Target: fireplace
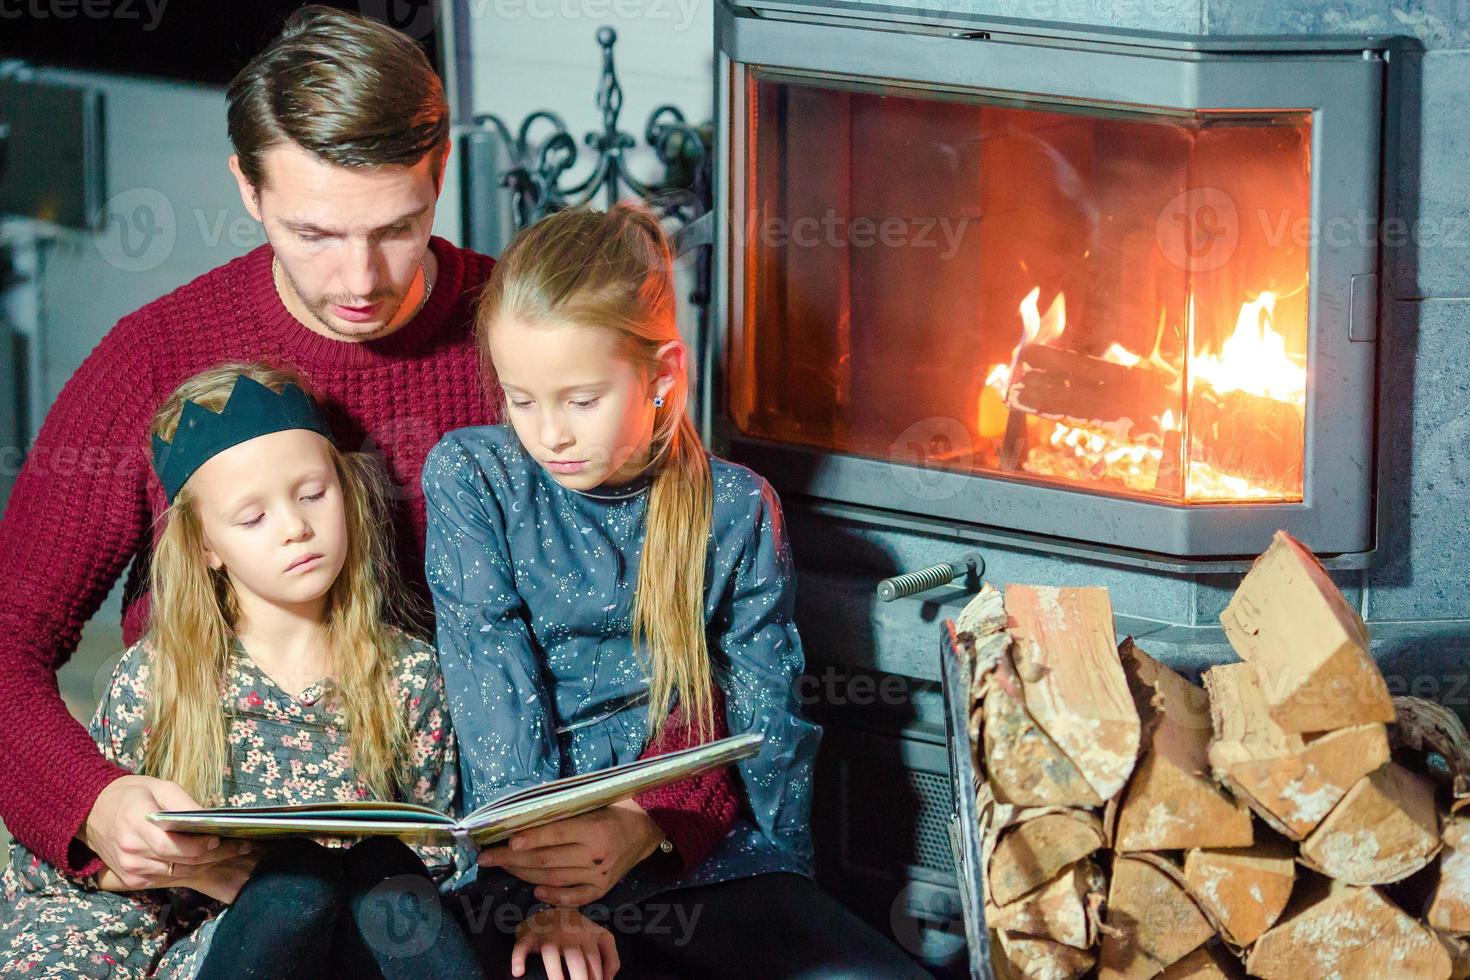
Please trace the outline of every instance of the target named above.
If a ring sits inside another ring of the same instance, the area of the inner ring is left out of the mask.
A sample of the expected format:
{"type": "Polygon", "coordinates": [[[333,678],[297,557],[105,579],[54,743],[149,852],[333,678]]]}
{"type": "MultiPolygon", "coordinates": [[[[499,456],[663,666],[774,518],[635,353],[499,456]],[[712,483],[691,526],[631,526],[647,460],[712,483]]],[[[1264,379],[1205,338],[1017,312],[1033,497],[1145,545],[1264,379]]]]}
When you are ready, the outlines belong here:
{"type": "Polygon", "coordinates": [[[716,432],[734,457],[769,475],[782,491],[880,514],[920,515],[1088,546],[1192,561],[1255,554],[1283,527],[1324,555],[1360,555],[1374,548],[1373,442],[1385,44],[1365,38],[1231,39],[1066,31],[1048,35],[927,21],[862,20],[767,6],[717,6],[722,134],[714,361],[716,432]]]}

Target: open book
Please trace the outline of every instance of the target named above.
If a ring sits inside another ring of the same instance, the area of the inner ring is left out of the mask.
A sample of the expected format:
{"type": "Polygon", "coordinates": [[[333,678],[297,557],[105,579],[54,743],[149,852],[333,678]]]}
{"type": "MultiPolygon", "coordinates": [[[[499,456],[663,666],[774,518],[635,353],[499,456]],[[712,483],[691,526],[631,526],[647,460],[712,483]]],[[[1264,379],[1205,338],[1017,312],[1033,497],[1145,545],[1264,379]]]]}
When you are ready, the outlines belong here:
{"type": "Polygon", "coordinates": [[[590,773],[574,775],[529,788],[508,790],[459,820],[418,804],[362,801],[291,805],[230,807],[151,813],[148,819],[165,830],[233,837],[265,838],[299,835],[334,837],[392,836],[410,843],[429,845],[456,845],[473,850],[503,840],[516,832],[585,813],[645,791],[756,755],[764,739],[760,733],[748,733],[590,773]]]}

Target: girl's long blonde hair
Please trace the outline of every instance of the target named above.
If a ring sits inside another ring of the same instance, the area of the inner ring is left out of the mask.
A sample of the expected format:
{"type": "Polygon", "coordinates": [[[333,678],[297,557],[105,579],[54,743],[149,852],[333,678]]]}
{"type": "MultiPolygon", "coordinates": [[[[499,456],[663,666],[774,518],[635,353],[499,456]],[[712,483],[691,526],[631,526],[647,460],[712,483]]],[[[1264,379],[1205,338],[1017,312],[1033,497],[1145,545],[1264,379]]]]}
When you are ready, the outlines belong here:
{"type": "MultiPolygon", "coordinates": [[[[642,206],[621,203],[605,213],[585,209],[567,210],[548,217],[518,235],[497,263],[477,305],[476,325],[482,357],[491,372],[488,337],[495,324],[507,316],[527,325],[575,324],[614,331],[622,353],[651,379],[658,368],[657,350],[668,341],[679,340],[670,248],[658,218],[642,206]]],[[[632,642],[650,677],[650,738],[661,735],[675,696],[703,742],[713,731],[713,681],[704,625],[704,592],[713,495],[710,465],[696,426],[688,413],[689,378],[679,376],[656,414],[648,470],[654,473],[646,515],[646,532],[633,604],[632,642]]]]}
{"type": "MultiPolygon", "coordinates": [[[[154,652],[149,681],[148,733],[143,772],[178,783],[203,805],[221,802],[223,774],[229,765],[227,706],[222,702],[240,607],[226,572],[211,568],[194,494],[187,482],[161,518],[165,523],[152,555],[150,572],[151,620],[148,640],[154,652]]],[[[402,621],[405,600],[394,572],[387,524],[386,479],[377,460],[364,453],[342,453],[334,445],[329,449],[342,487],[348,534],[347,558],[327,597],[325,626],[329,665],[347,717],[350,760],[356,774],[378,798],[393,799],[403,785],[409,739],[406,717],[395,692],[393,677],[394,653],[402,637],[391,622],[402,621]]],[[[152,420],[151,433],[171,442],[187,399],[218,413],[224,408],[238,378],[245,375],[279,393],[288,384],[302,384],[294,373],[259,364],[224,364],[188,379],[163,403],[152,420]]]]}

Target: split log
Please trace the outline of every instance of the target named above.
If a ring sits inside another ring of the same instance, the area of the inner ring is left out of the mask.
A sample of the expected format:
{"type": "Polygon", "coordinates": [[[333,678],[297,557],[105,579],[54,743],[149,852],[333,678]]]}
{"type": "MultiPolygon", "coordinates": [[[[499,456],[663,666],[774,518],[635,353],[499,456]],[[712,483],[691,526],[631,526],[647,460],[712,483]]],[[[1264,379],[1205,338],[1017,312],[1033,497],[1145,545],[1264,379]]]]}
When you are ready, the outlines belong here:
{"type": "Polygon", "coordinates": [[[1377,723],[1357,725],[1309,738],[1285,731],[1273,721],[1254,666],[1243,663],[1213,667],[1203,675],[1214,719],[1215,736],[1207,752],[1215,777],[1249,804],[1272,828],[1294,840],[1305,838],[1359,780],[1389,760],[1389,746],[1384,726],[1377,723]]]}
{"type": "Polygon", "coordinates": [[[1440,836],[1432,783],[1391,761],[1358,782],[1301,844],[1301,859],[1322,873],[1357,886],[1398,882],[1426,866],[1439,850],[1440,836]]]}
{"type": "Polygon", "coordinates": [[[1248,974],[1270,980],[1303,980],[1322,977],[1387,978],[1412,977],[1418,980],[1442,980],[1451,976],[1450,954],[1431,932],[1370,887],[1359,887],[1340,882],[1318,883],[1294,902],[1288,917],[1257,940],[1246,962],[1248,974]]]}
{"type": "Polygon", "coordinates": [[[1097,937],[1092,911],[1099,904],[1106,889],[1106,878],[1095,864],[1085,860],[1070,866],[1041,887],[1006,905],[998,906],[987,903],[987,921],[994,929],[1050,939],[1078,949],[1088,949],[1094,945],[1097,937]]]}
{"type": "Polygon", "coordinates": [[[1195,389],[1189,408],[1191,436],[1203,449],[1203,461],[1224,473],[1284,491],[1301,492],[1304,454],[1304,412],[1298,405],[1239,391],[1233,391],[1220,395],[1204,384],[1195,389]]]}
{"type": "Polygon", "coordinates": [[[1470,976],[1470,937],[1453,935],[1437,932],[1436,937],[1446,949],[1450,957],[1451,963],[1451,980],[1467,980],[1470,976]]]}
{"type": "Polygon", "coordinates": [[[1118,657],[1111,609],[1105,588],[1065,588],[1013,585],[1006,589],[1005,600],[1009,631],[1014,641],[1013,660],[1022,682],[1026,710],[1079,771],[1099,799],[1105,801],[1117,794],[1132,773],[1139,749],[1142,728],[1118,657]]]}
{"type": "Polygon", "coordinates": [[[1062,980],[1084,976],[1096,963],[1096,955],[1093,951],[1079,949],[1048,939],[1001,931],[991,949],[998,947],[1002,955],[999,959],[1003,965],[997,972],[998,978],[1003,974],[1035,980],[1062,980]]]}
{"type": "Polygon", "coordinates": [[[1237,958],[1218,944],[1208,944],[1197,949],[1163,971],[1159,976],[1161,980],[1235,980],[1246,977],[1244,968],[1237,958]]]}
{"type": "Polygon", "coordinates": [[[1439,877],[1426,913],[1426,920],[1430,926],[1447,933],[1462,934],[1470,933],[1470,850],[1447,848],[1442,854],[1438,871],[1439,877]]]}
{"type": "Polygon", "coordinates": [[[1002,831],[987,864],[987,894],[997,905],[1006,905],[1050,880],[1068,866],[1089,856],[1104,846],[1102,826],[1096,815],[1076,810],[1055,810],[1026,818],[1002,831]]]}
{"type": "Polygon", "coordinates": [[[1260,841],[1248,848],[1216,850],[1191,849],[1185,856],[1184,875],[1191,892],[1201,906],[1220,927],[1225,938],[1236,948],[1247,947],[1276,922],[1287,906],[1295,881],[1294,850],[1286,841],[1274,838],[1260,841]]]}
{"type": "Polygon", "coordinates": [[[1221,616],[1227,637],[1239,655],[1257,669],[1273,720],[1288,732],[1315,732],[1374,722],[1391,722],[1395,711],[1385,683],[1370,654],[1367,629],[1356,613],[1350,608],[1313,554],[1284,532],[1278,531],[1266,552],[1257,559],[1221,616]]]}
{"type": "MultiPolygon", "coordinates": [[[[1001,682],[987,692],[983,703],[982,746],[985,772],[999,801],[1023,806],[1097,807],[1103,801],[1068,757],[1028,713],[1023,702],[1008,692],[1001,682]]],[[[1010,685],[1020,687],[1009,657],[1004,657],[995,672],[1007,672],[1011,678],[1010,685]]]]}
{"type": "Polygon", "coordinates": [[[1244,803],[1231,797],[1210,779],[1207,753],[1211,730],[1205,692],[1140,650],[1129,638],[1119,651],[1130,686],[1136,692],[1147,732],[1146,749],[1120,802],[1113,845],[1119,852],[1249,846],[1254,840],[1250,811],[1244,803]]]}
{"type": "Polygon", "coordinates": [[[1119,855],[1115,858],[1099,961],[1099,979],[1154,977],[1214,936],[1214,929],[1167,862],[1154,854],[1119,855]]]}

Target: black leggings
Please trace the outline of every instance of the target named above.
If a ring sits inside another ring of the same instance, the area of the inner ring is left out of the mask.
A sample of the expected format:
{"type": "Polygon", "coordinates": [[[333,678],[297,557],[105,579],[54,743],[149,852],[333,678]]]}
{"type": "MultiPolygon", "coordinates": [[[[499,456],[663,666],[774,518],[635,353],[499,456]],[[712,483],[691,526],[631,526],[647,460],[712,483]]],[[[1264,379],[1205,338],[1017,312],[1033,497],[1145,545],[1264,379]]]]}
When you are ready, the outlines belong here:
{"type": "Polygon", "coordinates": [[[420,980],[482,976],[476,956],[454,918],[443,911],[437,890],[419,857],[404,844],[391,838],[371,838],[346,849],[326,847],[302,838],[278,843],[260,862],[230,908],[222,913],[197,980],[287,980],[344,976],[359,980],[420,980]]]}
{"type": "MultiPolygon", "coordinates": [[[[773,873],[667,892],[637,904],[608,910],[590,906],[583,911],[614,934],[622,966],[616,980],[688,978],[746,980],[933,980],[927,971],[808,878],[790,873],[773,873]]],[[[479,954],[485,976],[508,977],[514,935],[496,929],[496,916],[456,895],[446,899],[479,954]]],[[[537,952],[527,957],[525,980],[543,980],[546,976],[537,952]]]]}

